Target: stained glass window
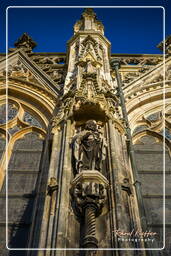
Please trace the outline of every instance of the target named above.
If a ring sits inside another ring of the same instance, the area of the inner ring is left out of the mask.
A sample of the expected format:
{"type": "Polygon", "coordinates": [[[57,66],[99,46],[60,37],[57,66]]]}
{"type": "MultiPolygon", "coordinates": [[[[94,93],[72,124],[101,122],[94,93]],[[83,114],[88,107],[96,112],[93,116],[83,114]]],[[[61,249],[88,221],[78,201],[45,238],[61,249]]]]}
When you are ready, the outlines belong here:
{"type": "Polygon", "coordinates": [[[33,126],[35,126],[41,128],[42,127],[39,121],[29,113],[27,112],[25,112],[23,120],[33,126]]]}
{"type": "MultiPolygon", "coordinates": [[[[8,120],[11,120],[17,115],[18,109],[14,104],[10,103],[8,105],[8,110],[7,108],[8,114],[8,120]]],[[[0,107],[0,124],[2,124],[6,123],[6,104],[2,104],[0,107]]]]}

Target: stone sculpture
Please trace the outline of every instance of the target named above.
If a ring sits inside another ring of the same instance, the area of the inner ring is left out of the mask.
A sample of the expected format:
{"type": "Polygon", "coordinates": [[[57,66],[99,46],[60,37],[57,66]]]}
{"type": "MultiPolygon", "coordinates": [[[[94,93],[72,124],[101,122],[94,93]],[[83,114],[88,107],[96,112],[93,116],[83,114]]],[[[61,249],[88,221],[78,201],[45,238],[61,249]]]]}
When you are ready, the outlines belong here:
{"type": "Polygon", "coordinates": [[[86,122],[85,129],[74,136],[73,140],[72,141],[72,160],[73,170],[75,175],[79,173],[84,170],[94,170],[101,171],[102,169],[102,163],[105,159],[106,155],[106,144],[107,146],[105,139],[102,135],[102,133],[95,120],[90,120],[86,122]]]}

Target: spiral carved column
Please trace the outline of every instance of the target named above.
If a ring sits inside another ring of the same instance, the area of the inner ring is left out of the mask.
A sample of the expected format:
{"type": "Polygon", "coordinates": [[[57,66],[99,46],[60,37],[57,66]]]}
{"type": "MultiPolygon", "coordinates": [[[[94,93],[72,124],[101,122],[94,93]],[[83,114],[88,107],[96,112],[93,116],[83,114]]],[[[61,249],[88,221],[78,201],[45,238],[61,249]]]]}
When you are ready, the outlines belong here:
{"type": "Polygon", "coordinates": [[[85,209],[85,235],[83,241],[83,247],[86,248],[94,248],[98,247],[98,242],[95,236],[96,236],[96,207],[88,204],[85,209]]]}

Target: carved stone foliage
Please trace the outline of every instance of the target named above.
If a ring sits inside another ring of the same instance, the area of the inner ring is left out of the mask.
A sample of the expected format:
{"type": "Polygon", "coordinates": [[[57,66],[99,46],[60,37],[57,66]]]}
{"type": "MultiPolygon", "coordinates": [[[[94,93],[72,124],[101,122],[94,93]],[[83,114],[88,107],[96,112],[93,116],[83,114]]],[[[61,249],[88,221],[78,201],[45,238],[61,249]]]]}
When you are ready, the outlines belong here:
{"type": "Polygon", "coordinates": [[[85,72],[82,74],[82,78],[79,84],[79,88],[78,89],[75,83],[70,84],[70,87],[68,92],[64,95],[63,100],[68,97],[72,97],[70,100],[75,101],[73,105],[73,111],[76,112],[83,111],[84,105],[88,105],[87,106],[89,110],[88,104],[89,105],[99,108],[98,113],[96,113],[97,117],[102,111],[106,117],[107,118],[112,118],[116,117],[116,118],[120,117],[120,109],[119,111],[118,105],[119,101],[114,89],[111,88],[111,87],[108,83],[104,82],[105,83],[99,82],[96,72],[94,74],[94,72],[92,68],[92,74],[89,69],[89,72],[85,72]]]}
{"type": "Polygon", "coordinates": [[[70,192],[71,196],[71,203],[75,214],[79,220],[83,220],[84,230],[84,235],[82,241],[82,247],[87,248],[98,248],[98,241],[96,237],[96,219],[101,213],[106,202],[107,198],[108,181],[102,174],[97,171],[93,170],[86,170],[83,171],[75,177],[71,184],[70,192]]]}
{"type": "Polygon", "coordinates": [[[107,194],[105,186],[102,184],[101,184],[94,182],[85,182],[83,183],[77,183],[73,190],[71,190],[73,199],[74,199],[75,209],[77,216],[83,216],[84,214],[84,210],[87,204],[93,204],[96,210],[96,215],[99,215],[106,200],[107,194]]]}
{"type": "Polygon", "coordinates": [[[106,120],[110,118],[112,119],[116,118],[121,120],[121,110],[119,106],[119,101],[116,95],[114,90],[110,90],[107,85],[100,88],[98,83],[96,79],[96,74],[84,74],[83,79],[78,89],[76,88],[76,84],[73,82],[70,86],[70,90],[65,94],[61,98],[60,104],[56,115],[52,121],[52,126],[57,127],[60,123],[68,118],[73,118],[77,120],[81,117],[85,120],[92,119],[96,116],[96,120],[106,120]]]}
{"type": "MultiPolygon", "coordinates": [[[[65,80],[63,97],[61,101],[65,102],[67,97],[70,102],[70,110],[66,111],[70,117],[72,116],[76,119],[79,119],[79,116],[88,116],[84,119],[93,119],[93,115],[95,115],[97,120],[106,120],[110,118],[120,118],[120,112],[118,108],[118,99],[113,88],[113,82],[110,73],[109,61],[108,52],[108,47],[104,42],[103,37],[96,36],[92,34],[87,36],[78,35],[78,37],[70,46],[70,50],[68,68],[68,72],[65,80]]],[[[100,31],[94,26],[87,23],[97,24],[95,19],[95,15],[93,11],[87,8],[83,14],[86,25],[79,22],[76,24],[75,29],[87,30],[89,26],[93,26],[90,28],[93,30],[100,31]],[[84,25],[88,27],[84,29],[84,25]]]]}
{"type": "Polygon", "coordinates": [[[32,55],[31,57],[33,61],[39,65],[41,65],[41,64],[45,66],[46,68],[46,65],[53,66],[51,65],[56,65],[56,67],[60,67],[58,66],[61,65],[65,64],[66,60],[66,56],[64,55],[60,56],[56,55],[48,56],[50,57],[39,55],[35,54],[37,55],[32,55]]]}

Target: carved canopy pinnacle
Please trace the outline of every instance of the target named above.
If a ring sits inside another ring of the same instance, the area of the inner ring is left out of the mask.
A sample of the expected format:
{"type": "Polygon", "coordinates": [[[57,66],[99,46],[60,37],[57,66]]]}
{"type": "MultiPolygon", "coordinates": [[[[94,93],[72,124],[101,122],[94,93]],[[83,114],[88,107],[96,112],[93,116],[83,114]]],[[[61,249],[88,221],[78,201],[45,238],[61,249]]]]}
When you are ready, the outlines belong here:
{"type": "Polygon", "coordinates": [[[92,18],[96,18],[96,14],[93,9],[94,8],[85,8],[83,14],[82,12],[82,17],[89,16],[94,17],[92,18]]]}
{"type": "Polygon", "coordinates": [[[33,41],[33,39],[26,33],[24,33],[17,41],[14,45],[17,47],[15,48],[20,48],[26,51],[32,51],[33,48],[37,45],[35,41],[33,41]]]}
{"type": "Polygon", "coordinates": [[[102,23],[97,18],[96,14],[92,8],[86,8],[82,14],[81,17],[82,18],[78,21],[76,23],[74,26],[74,32],[77,33],[78,31],[82,31],[89,30],[101,32],[103,35],[104,33],[104,27],[102,23]]]}
{"type": "Polygon", "coordinates": [[[165,45],[165,53],[169,55],[171,54],[171,35],[170,35],[166,37],[166,39],[161,42],[157,45],[157,49],[158,47],[162,52],[164,49],[164,43],[165,45]]]}

